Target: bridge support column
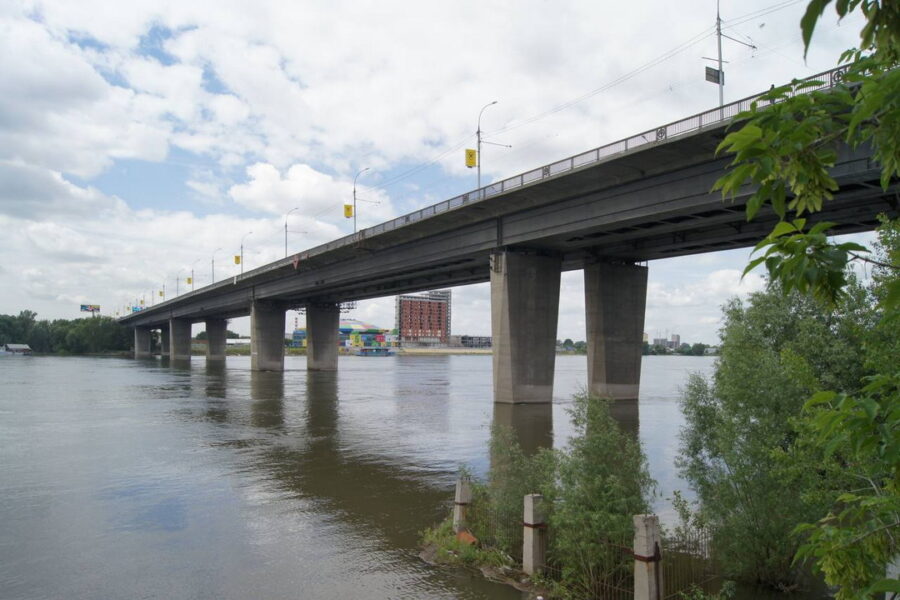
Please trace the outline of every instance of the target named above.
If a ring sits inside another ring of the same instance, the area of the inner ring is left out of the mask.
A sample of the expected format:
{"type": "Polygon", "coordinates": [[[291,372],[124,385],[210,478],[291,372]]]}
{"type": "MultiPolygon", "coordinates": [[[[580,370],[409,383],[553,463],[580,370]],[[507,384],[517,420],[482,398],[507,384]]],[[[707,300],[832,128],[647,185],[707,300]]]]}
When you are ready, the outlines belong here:
{"type": "Polygon", "coordinates": [[[251,371],[284,371],[285,322],[285,310],[280,304],[264,301],[254,300],[251,309],[251,371]]]}
{"type": "Polygon", "coordinates": [[[178,361],[189,361],[191,357],[191,321],[183,319],[169,319],[170,341],[171,345],[170,352],[170,359],[178,361]]]}
{"type": "Polygon", "coordinates": [[[161,357],[166,358],[170,357],[170,326],[167,325],[160,328],[160,353],[161,357]]]}
{"type": "Polygon", "coordinates": [[[136,359],[140,359],[149,358],[151,355],[151,331],[149,328],[141,327],[135,327],[134,332],[134,355],[136,359]]]}
{"type": "Polygon", "coordinates": [[[646,267],[630,264],[598,263],[584,267],[589,390],[591,394],[616,400],[634,400],[638,399],[641,367],[643,333],[648,271],[646,267]]]}
{"type": "Polygon", "coordinates": [[[207,350],[206,357],[207,361],[224,361],[226,357],[226,342],[227,320],[223,319],[206,319],[205,324],[207,336],[207,350]]]}
{"type": "Polygon", "coordinates": [[[307,369],[313,371],[336,371],[338,367],[338,351],[340,308],[338,304],[309,304],[306,312],[307,328],[307,369]]]}
{"type": "Polygon", "coordinates": [[[552,398],[559,299],[561,260],[557,257],[514,251],[502,251],[491,256],[491,304],[492,316],[494,401],[498,403],[551,403],[552,398]]]}

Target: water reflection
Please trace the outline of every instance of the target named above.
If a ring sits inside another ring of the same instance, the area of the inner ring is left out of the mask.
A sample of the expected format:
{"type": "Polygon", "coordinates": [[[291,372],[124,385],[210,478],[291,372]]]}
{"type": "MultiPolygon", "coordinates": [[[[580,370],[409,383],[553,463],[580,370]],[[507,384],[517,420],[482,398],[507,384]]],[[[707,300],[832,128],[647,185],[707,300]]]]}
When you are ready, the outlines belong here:
{"type": "Polygon", "coordinates": [[[622,430],[634,436],[635,439],[639,439],[640,426],[639,403],[638,399],[621,399],[609,402],[609,410],[612,417],[619,425],[622,430]]]}
{"type": "Polygon", "coordinates": [[[251,424],[256,427],[267,428],[281,428],[284,424],[284,373],[275,371],[251,371],[250,376],[251,416],[251,424]]]}
{"type": "Polygon", "coordinates": [[[518,404],[494,403],[493,420],[494,425],[506,426],[512,430],[516,440],[527,456],[533,455],[541,448],[553,448],[553,426],[552,405],[548,403],[534,404],[518,404]]]}
{"type": "Polygon", "coordinates": [[[205,419],[217,423],[225,423],[228,419],[228,405],[226,400],[228,387],[228,373],[223,363],[205,361],[205,375],[203,383],[203,391],[205,402],[205,419]]]}
{"type": "Polygon", "coordinates": [[[336,372],[322,371],[309,371],[306,375],[306,429],[310,436],[318,442],[335,440],[335,434],[337,430],[338,410],[338,376],[336,372]]]}

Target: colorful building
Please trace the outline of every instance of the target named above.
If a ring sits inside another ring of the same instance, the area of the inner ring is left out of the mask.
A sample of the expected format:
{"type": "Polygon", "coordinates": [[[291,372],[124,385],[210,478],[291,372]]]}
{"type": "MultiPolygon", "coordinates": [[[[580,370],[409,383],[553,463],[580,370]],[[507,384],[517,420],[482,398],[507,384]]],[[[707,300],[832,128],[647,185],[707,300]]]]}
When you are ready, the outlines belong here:
{"type": "MultiPolygon", "coordinates": [[[[390,349],[397,346],[397,336],[390,334],[388,330],[353,319],[347,319],[339,321],[339,346],[349,352],[357,354],[390,354],[390,349]]],[[[297,328],[293,331],[291,346],[296,347],[307,347],[307,332],[305,328],[297,328]]]]}

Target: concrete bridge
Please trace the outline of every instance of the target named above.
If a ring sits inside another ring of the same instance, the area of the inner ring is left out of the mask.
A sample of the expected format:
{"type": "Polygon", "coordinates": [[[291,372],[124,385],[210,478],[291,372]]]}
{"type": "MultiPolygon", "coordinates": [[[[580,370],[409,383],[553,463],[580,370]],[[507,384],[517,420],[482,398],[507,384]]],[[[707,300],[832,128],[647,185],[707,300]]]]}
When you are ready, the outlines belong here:
{"type": "MultiPolygon", "coordinates": [[[[308,370],[337,370],[339,302],[487,281],[491,281],[494,399],[498,403],[551,403],[561,270],[584,269],[589,385],[592,392],[617,399],[637,399],[647,283],[647,260],[751,246],[769,231],[776,218],[770,211],[747,224],[743,204],[751,190],[745,188],[733,204],[709,190],[731,160],[714,156],[733,116],[748,108],[754,96],[546,165],[219,282],[119,319],[135,329],[135,357],[150,356],[151,329],[162,330],[163,352],[176,360],[190,359],[191,324],[205,321],[208,337],[208,361],[224,361],[226,318],[251,316],[251,369],[282,371],[284,362],[285,312],[291,309],[306,308],[308,340],[308,370]]],[[[851,233],[875,228],[877,214],[897,210],[897,181],[884,193],[879,184],[880,171],[867,148],[844,148],[832,172],[841,188],[816,218],[840,223],[834,233],[851,233]]],[[[841,81],[840,69],[815,76],[826,89],[841,81]]]]}

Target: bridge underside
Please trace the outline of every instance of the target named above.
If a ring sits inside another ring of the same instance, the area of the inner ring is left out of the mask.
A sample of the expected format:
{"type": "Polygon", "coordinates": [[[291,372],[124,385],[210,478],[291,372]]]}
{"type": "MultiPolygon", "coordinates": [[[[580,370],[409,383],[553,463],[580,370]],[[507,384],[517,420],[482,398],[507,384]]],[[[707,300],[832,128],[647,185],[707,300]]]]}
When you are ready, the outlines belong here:
{"type": "MultiPolygon", "coordinates": [[[[732,203],[709,191],[727,167],[728,159],[710,159],[723,131],[715,128],[616,159],[483,200],[369,238],[363,231],[350,243],[317,253],[305,252],[256,270],[236,280],[220,282],[127,317],[121,321],[136,327],[136,356],[148,353],[146,330],[163,327],[167,335],[172,324],[206,321],[219,323],[228,318],[251,315],[257,369],[283,369],[283,356],[275,348],[283,341],[284,311],[307,306],[308,328],[316,354],[309,361],[310,369],[335,369],[337,348],[331,334],[337,303],[491,281],[496,402],[551,402],[560,271],[585,269],[590,388],[593,392],[621,399],[636,398],[640,372],[640,347],[646,291],[646,270],[639,262],[751,246],[770,231],[777,218],[764,210],[751,224],[745,220],[744,203],[752,190],[744,189],[732,203]]],[[[834,234],[873,230],[880,212],[897,213],[898,183],[883,191],[879,184],[880,169],[871,161],[869,150],[843,148],[832,172],[841,189],[812,220],[835,221],[834,234]]],[[[174,356],[183,354],[181,336],[166,335],[166,349],[174,356]]]]}

